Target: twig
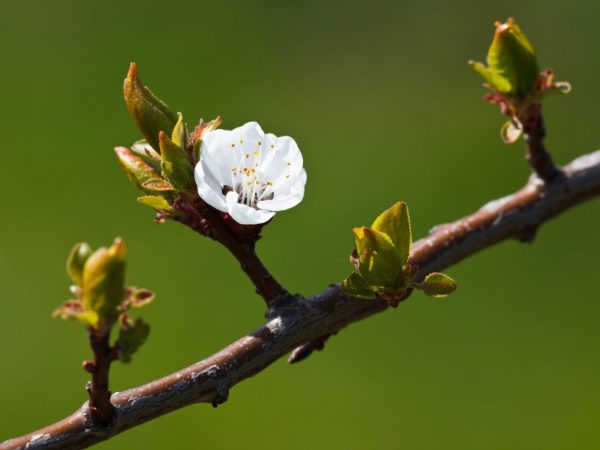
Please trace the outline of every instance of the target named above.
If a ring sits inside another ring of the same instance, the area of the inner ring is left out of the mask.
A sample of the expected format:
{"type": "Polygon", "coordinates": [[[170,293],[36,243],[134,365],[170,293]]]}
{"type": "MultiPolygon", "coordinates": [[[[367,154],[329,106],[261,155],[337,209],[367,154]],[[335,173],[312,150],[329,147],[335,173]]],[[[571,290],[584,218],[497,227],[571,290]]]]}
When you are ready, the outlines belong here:
{"type": "Polygon", "coordinates": [[[100,333],[91,328],[88,331],[90,344],[94,354],[94,361],[85,361],[83,365],[84,369],[91,374],[91,380],[86,387],[89,397],[89,412],[91,420],[98,426],[108,426],[113,416],[113,408],[111,402],[111,393],[109,389],[109,372],[112,359],[112,349],[109,342],[110,338],[110,333],[105,331],[100,333]]]}
{"type": "Polygon", "coordinates": [[[546,181],[551,181],[560,174],[560,171],[555,165],[550,154],[549,154],[544,145],[545,134],[546,135],[541,107],[541,103],[532,103],[521,113],[519,119],[523,125],[524,135],[527,151],[526,158],[537,176],[546,181]]]}
{"type": "MultiPolygon", "coordinates": [[[[205,360],[145,385],[112,395],[115,415],[110,427],[99,428],[89,420],[87,403],[69,417],[45,428],[1,444],[0,450],[29,449],[73,449],[87,447],[162,415],[194,403],[218,403],[226,399],[230,388],[243,380],[256,374],[298,346],[314,341],[327,334],[334,334],[350,324],[387,309],[387,304],[382,301],[363,301],[345,296],[337,284],[309,299],[295,298],[294,307],[283,309],[281,315],[272,318],[267,324],[205,360]]],[[[535,229],[544,222],[579,203],[600,194],[600,150],[576,159],[564,168],[564,176],[558,177],[551,183],[545,183],[535,176],[520,190],[512,195],[489,203],[478,211],[453,223],[436,227],[428,236],[414,243],[411,255],[412,262],[420,267],[416,278],[449,266],[505,239],[522,236],[525,231],[535,229]]]]}
{"type": "Polygon", "coordinates": [[[199,198],[193,200],[178,202],[175,207],[181,211],[181,215],[174,218],[199,233],[208,236],[224,245],[238,261],[242,269],[254,285],[258,294],[262,296],[268,306],[278,300],[289,296],[288,292],[283,288],[264,266],[256,254],[254,246],[261,228],[242,227],[243,232],[249,230],[253,234],[246,240],[241,239],[230,230],[222,217],[199,198]]]}

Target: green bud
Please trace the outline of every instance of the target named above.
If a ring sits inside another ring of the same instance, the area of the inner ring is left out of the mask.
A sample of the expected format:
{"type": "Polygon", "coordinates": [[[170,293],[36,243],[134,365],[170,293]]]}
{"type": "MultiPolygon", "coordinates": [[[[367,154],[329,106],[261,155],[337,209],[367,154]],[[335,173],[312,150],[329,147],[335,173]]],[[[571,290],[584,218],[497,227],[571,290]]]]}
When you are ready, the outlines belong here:
{"type": "Polygon", "coordinates": [[[96,312],[101,322],[109,322],[118,316],[117,309],[124,299],[125,255],[126,251],[125,244],[118,237],[110,248],[102,247],[95,251],[87,260],[83,269],[82,286],[83,290],[82,297],[83,310],[96,312]]]}
{"type": "Polygon", "coordinates": [[[72,281],[77,285],[82,285],[82,279],[83,269],[86,261],[92,253],[91,247],[86,243],[79,243],[74,246],[69,255],[67,261],[67,272],[72,281]]]}
{"type": "Polygon", "coordinates": [[[152,93],[146,86],[142,84],[137,75],[137,69],[135,63],[131,63],[127,76],[124,82],[124,95],[127,108],[134,121],[141,132],[150,145],[156,150],[159,148],[158,134],[162,131],[171,134],[178,120],[177,114],[170,109],[166,104],[152,93]]]}
{"type": "Polygon", "coordinates": [[[159,137],[160,147],[162,159],[161,166],[164,178],[168,180],[172,186],[178,190],[183,191],[194,185],[194,170],[185,151],[178,145],[173,142],[165,133],[161,131],[159,137]]]}
{"type": "Polygon", "coordinates": [[[487,55],[487,67],[480,63],[469,61],[475,71],[482,75],[488,84],[499,92],[517,97],[522,100],[534,90],[539,73],[538,64],[533,47],[523,32],[513,19],[509,18],[505,23],[495,22],[496,31],[487,55]]]}
{"type": "Polygon", "coordinates": [[[435,272],[428,274],[422,283],[412,283],[412,287],[422,290],[427,295],[437,298],[442,298],[447,296],[453,292],[457,287],[455,281],[450,277],[442,273],[435,272]]]}
{"type": "Polygon", "coordinates": [[[149,334],[150,329],[148,324],[141,319],[137,319],[133,324],[131,320],[126,315],[122,322],[117,343],[117,347],[119,348],[119,358],[124,363],[130,362],[132,354],[136,352],[146,340],[149,334]]]}

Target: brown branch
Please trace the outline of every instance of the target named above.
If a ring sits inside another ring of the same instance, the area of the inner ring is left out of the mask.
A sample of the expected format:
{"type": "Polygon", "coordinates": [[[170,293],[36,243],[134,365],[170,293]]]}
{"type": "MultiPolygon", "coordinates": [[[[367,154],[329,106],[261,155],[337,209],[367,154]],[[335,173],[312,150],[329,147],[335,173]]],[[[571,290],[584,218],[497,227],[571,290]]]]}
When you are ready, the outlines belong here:
{"type": "Polygon", "coordinates": [[[277,281],[264,266],[256,254],[255,249],[255,243],[259,236],[262,226],[241,226],[232,221],[228,222],[221,216],[219,212],[211,208],[196,195],[191,199],[182,199],[174,205],[181,213],[174,219],[199,233],[210,237],[225,246],[239,262],[242,269],[254,285],[258,294],[262,296],[268,306],[280,299],[286,298],[290,295],[277,281]],[[233,231],[230,227],[236,227],[233,231]]]}
{"type": "MultiPolygon", "coordinates": [[[[366,301],[350,298],[344,295],[337,284],[310,299],[294,298],[262,327],[205,360],[145,385],[112,395],[114,418],[109,428],[96,427],[89,418],[87,402],[68,418],[24,436],[7,441],[0,445],[0,450],[27,449],[71,449],[87,447],[164,414],[194,403],[205,402],[215,404],[225,401],[230,387],[263,370],[276,360],[298,347],[317,340],[327,334],[333,334],[350,324],[387,309],[387,304],[382,301],[366,301]]],[[[418,277],[423,277],[430,272],[443,269],[483,249],[509,238],[531,237],[539,225],[579,203],[600,194],[600,150],[576,159],[563,169],[564,175],[547,184],[534,175],[521,190],[512,195],[489,203],[476,212],[455,222],[434,228],[429,235],[414,243],[411,255],[412,262],[419,266],[418,277]]]]}
{"type": "Polygon", "coordinates": [[[113,359],[112,349],[110,345],[110,332],[103,331],[98,334],[98,331],[90,327],[88,331],[89,341],[94,354],[94,361],[85,361],[83,365],[84,369],[91,374],[91,380],[86,387],[89,397],[89,411],[91,420],[98,426],[107,426],[111,421],[113,414],[113,408],[111,402],[111,393],[109,389],[109,372],[111,363],[113,359]]]}

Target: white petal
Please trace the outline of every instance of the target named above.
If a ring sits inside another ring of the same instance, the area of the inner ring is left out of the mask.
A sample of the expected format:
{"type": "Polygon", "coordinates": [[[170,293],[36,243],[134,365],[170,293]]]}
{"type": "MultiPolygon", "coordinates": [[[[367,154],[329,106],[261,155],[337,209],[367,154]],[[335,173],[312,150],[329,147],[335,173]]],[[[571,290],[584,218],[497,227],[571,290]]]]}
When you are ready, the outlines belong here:
{"type": "Polygon", "coordinates": [[[264,223],[271,219],[276,214],[273,212],[255,209],[244,204],[237,203],[239,195],[235,192],[231,191],[226,195],[227,209],[228,214],[237,222],[243,225],[251,225],[264,223]]]}
{"type": "Polygon", "coordinates": [[[272,135],[267,136],[276,139],[275,148],[269,150],[260,166],[259,172],[261,177],[269,181],[276,182],[281,178],[288,175],[293,176],[298,174],[302,168],[303,164],[303,159],[297,144],[292,138],[287,136],[276,138],[272,135]]]}
{"type": "Polygon", "coordinates": [[[257,205],[259,208],[271,211],[280,211],[292,208],[301,202],[304,196],[304,190],[307,177],[305,169],[301,169],[301,172],[295,177],[291,183],[287,183],[279,189],[274,189],[274,196],[272,200],[259,201],[257,205]]]}
{"type": "Polygon", "coordinates": [[[222,188],[220,183],[215,178],[206,166],[204,161],[200,161],[195,168],[194,175],[197,186],[199,196],[207,203],[213,207],[221,211],[227,211],[227,206],[225,201],[225,197],[222,193],[222,188]]]}
{"type": "Polygon", "coordinates": [[[215,178],[223,184],[229,184],[231,175],[231,169],[239,167],[242,157],[242,151],[236,136],[232,131],[224,130],[216,130],[207,133],[202,142],[200,152],[200,160],[206,160],[208,166],[215,178]]]}

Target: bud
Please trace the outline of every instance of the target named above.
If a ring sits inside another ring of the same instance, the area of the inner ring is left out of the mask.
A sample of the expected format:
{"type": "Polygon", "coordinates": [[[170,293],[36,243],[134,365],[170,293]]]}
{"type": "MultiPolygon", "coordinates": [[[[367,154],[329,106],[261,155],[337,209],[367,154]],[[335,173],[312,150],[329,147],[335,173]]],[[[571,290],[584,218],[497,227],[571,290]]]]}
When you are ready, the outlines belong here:
{"type": "Polygon", "coordinates": [[[86,243],[78,243],[73,248],[68,256],[66,268],[67,268],[67,272],[72,281],[77,285],[82,285],[82,279],[83,269],[86,261],[92,253],[91,247],[86,243]]]}
{"type": "Polygon", "coordinates": [[[487,55],[487,68],[480,62],[468,61],[474,70],[480,74],[492,88],[503,94],[507,94],[522,100],[534,91],[539,72],[537,61],[532,45],[520,28],[513,19],[509,18],[505,23],[495,22],[496,31],[487,55]]]}
{"type": "Polygon", "coordinates": [[[87,259],[83,271],[82,285],[83,289],[82,304],[84,310],[97,312],[101,322],[109,322],[116,317],[118,313],[117,308],[124,299],[125,253],[126,253],[125,244],[118,237],[110,248],[103,247],[98,249],[87,259]]]}
{"type": "Polygon", "coordinates": [[[176,125],[178,118],[177,114],[170,109],[166,104],[152,93],[146,86],[142,84],[137,75],[137,69],[135,63],[131,63],[127,76],[124,82],[124,95],[127,108],[139,129],[149,144],[156,150],[159,148],[158,136],[160,131],[164,131],[170,135],[176,125]]]}

